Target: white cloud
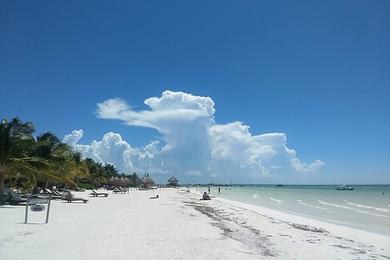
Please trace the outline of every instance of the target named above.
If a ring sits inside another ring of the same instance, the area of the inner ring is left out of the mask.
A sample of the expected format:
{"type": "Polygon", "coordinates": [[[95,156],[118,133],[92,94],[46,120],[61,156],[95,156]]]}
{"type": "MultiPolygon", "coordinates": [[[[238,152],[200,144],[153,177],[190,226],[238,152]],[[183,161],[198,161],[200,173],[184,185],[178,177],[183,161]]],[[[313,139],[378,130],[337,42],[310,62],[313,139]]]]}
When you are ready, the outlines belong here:
{"type": "Polygon", "coordinates": [[[131,173],[132,170],[134,170],[133,159],[132,157],[136,157],[138,155],[136,150],[131,147],[126,141],[124,141],[120,135],[115,133],[110,132],[105,134],[101,140],[97,141],[93,141],[90,145],[86,145],[76,144],[75,149],[81,152],[83,156],[91,158],[99,162],[105,163],[109,163],[114,165],[123,171],[131,173]]]}
{"type": "Polygon", "coordinates": [[[319,171],[325,164],[325,163],[318,159],[313,162],[309,164],[301,162],[298,158],[292,158],[291,162],[295,170],[300,173],[315,173],[319,171]]]}
{"type": "Polygon", "coordinates": [[[83,130],[79,129],[80,130],[74,130],[69,134],[64,136],[66,137],[63,138],[63,142],[68,144],[72,146],[75,146],[83,136],[83,130]]]}
{"type": "Polygon", "coordinates": [[[151,109],[137,112],[132,110],[125,101],[119,98],[110,99],[96,105],[98,106],[97,111],[98,117],[105,119],[119,119],[123,121],[128,125],[139,126],[154,128],[161,132],[161,133],[168,134],[172,131],[172,125],[176,125],[180,123],[188,123],[194,121],[203,119],[211,123],[214,112],[215,112],[214,103],[211,98],[195,96],[181,92],[163,91],[161,98],[153,97],[145,100],[144,103],[151,109]]]}
{"type": "Polygon", "coordinates": [[[248,126],[240,122],[233,122],[225,124],[216,124],[214,120],[215,109],[213,100],[208,97],[196,96],[181,92],[164,91],[161,97],[153,97],[145,100],[145,104],[150,108],[146,110],[135,111],[123,100],[119,98],[110,99],[98,104],[97,114],[99,118],[120,120],[129,125],[153,128],[159,132],[163,142],[153,141],[145,147],[133,148],[116,133],[107,133],[100,141],[94,141],[89,145],[81,145],[77,143],[83,134],[82,130],[76,130],[64,137],[64,141],[74,146],[86,156],[91,157],[101,162],[112,163],[123,171],[130,172],[134,170],[145,171],[162,175],[175,175],[184,178],[196,178],[208,181],[213,178],[226,182],[232,179],[236,181],[273,176],[273,171],[287,173],[316,173],[324,164],[321,160],[316,160],[311,163],[301,162],[294,150],[287,147],[287,136],[283,133],[270,133],[258,135],[251,134],[248,126]]]}

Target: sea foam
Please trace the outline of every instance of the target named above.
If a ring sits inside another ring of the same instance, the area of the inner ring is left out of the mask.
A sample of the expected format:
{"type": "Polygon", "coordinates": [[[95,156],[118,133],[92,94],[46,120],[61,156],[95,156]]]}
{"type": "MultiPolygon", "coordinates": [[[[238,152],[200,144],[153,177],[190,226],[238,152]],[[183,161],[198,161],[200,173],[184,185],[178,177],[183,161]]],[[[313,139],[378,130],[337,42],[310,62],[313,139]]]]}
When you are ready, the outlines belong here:
{"type": "Polygon", "coordinates": [[[269,199],[275,202],[280,203],[284,203],[284,201],[283,200],[279,200],[271,197],[269,197],[269,199]]]}
{"type": "Polygon", "coordinates": [[[313,205],[312,204],[306,203],[301,200],[297,200],[298,203],[302,205],[308,206],[314,208],[322,210],[326,210],[326,208],[321,207],[313,205]]]}
{"type": "Polygon", "coordinates": [[[355,211],[356,212],[363,214],[366,214],[374,216],[389,218],[389,216],[384,215],[360,210],[350,207],[338,204],[336,204],[320,200],[318,200],[319,203],[323,205],[331,206],[333,207],[346,209],[355,211]]]}
{"type": "Polygon", "coordinates": [[[385,212],[390,212],[390,210],[389,209],[381,208],[377,208],[375,207],[362,204],[359,204],[353,203],[345,200],[343,201],[349,205],[361,208],[373,209],[378,211],[385,212]]]}

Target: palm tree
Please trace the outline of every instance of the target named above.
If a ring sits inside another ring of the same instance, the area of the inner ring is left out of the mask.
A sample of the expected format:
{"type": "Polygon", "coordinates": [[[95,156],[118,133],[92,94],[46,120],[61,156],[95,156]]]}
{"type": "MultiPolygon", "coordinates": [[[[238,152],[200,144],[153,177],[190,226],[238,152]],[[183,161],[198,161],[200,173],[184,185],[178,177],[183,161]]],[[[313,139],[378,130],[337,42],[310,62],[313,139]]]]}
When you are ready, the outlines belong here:
{"type": "Polygon", "coordinates": [[[140,180],[136,172],[134,172],[130,177],[131,183],[132,181],[132,186],[136,186],[134,187],[138,186],[140,180]]]}
{"type": "Polygon", "coordinates": [[[105,167],[101,164],[103,163],[96,162],[92,159],[90,158],[86,158],[84,161],[86,164],[89,171],[89,178],[92,183],[94,183],[94,185],[100,186],[101,184],[106,182],[109,176],[107,174],[105,170],[105,167]]]}
{"type": "Polygon", "coordinates": [[[66,145],[65,147],[67,151],[62,155],[64,156],[62,162],[57,163],[54,169],[60,174],[60,178],[61,182],[68,186],[74,187],[75,188],[79,188],[77,183],[82,179],[85,179],[89,177],[90,173],[87,163],[81,159],[81,154],[77,152],[72,151],[70,147],[66,145]]]}
{"type": "Polygon", "coordinates": [[[82,155],[80,152],[74,151],[73,151],[71,155],[71,157],[70,164],[74,166],[69,168],[71,168],[71,169],[69,173],[74,175],[73,179],[75,183],[78,183],[84,179],[85,179],[89,178],[90,174],[89,170],[88,165],[83,159],[82,161],[82,155]]]}
{"type": "Polygon", "coordinates": [[[33,148],[35,140],[32,135],[34,131],[34,128],[31,122],[22,122],[19,118],[14,118],[9,122],[5,119],[3,119],[0,125],[0,202],[1,204],[4,193],[4,186],[5,178],[9,175],[15,175],[19,173],[36,173],[36,169],[45,166],[45,162],[39,158],[35,157],[29,155],[33,148]]]}
{"type": "Polygon", "coordinates": [[[50,182],[61,182],[76,187],[78,186],[74,181],[77,177],[81,178],[87,174],[86,168],[81,161],[81,156],[79,153],[75,152],[67,145],[61,142],[59,138],[50,132],[47,132],[37,137],[37,141],[32,154],[46,160],[51,165],[48,168],[40,169],[39,181],[43,182],[46,188],[50,182]]]}
{"type": "Polygon", "coordinates": [[[119,173],[115,166],[111,164],[105,164],[104,168],[104,172],[105,171],[107,176],[114,177],[119,177],[119,173]]]}

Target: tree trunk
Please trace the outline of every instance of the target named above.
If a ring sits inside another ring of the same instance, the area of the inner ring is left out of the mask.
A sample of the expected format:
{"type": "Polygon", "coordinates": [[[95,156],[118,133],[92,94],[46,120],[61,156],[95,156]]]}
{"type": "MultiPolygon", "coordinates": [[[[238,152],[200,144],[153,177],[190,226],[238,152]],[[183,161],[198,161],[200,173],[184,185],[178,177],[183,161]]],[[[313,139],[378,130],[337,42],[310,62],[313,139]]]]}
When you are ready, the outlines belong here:
{"type": "Polygon", "coordinates": [[[5,185],[4,187],[5,179],[5,171],[3,171],[0,167],[0,205],[4,204],[4,195],[5,185]]]}

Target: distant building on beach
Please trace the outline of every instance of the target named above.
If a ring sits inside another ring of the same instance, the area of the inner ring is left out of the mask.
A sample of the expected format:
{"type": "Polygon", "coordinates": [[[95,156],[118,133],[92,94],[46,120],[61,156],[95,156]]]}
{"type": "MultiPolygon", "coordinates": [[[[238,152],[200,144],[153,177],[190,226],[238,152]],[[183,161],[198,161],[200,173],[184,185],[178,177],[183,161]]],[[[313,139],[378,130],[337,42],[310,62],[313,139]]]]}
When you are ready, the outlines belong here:
{"type": "Polygon", "coordinates": [[[144,177],[141,178],[140,183],[140,187],[146,189],[153,188],[151,187],[155,186],[155,182],[153,181],[149,175],[149,174],[146,173],[144,177]]]}
{"type": "Polygon", "coordinates": [[[178,186],[178,181],[176,177],[174,176],[173,176],[168,179],[168,183],[167,186],[175,187],[178,186]]]}

